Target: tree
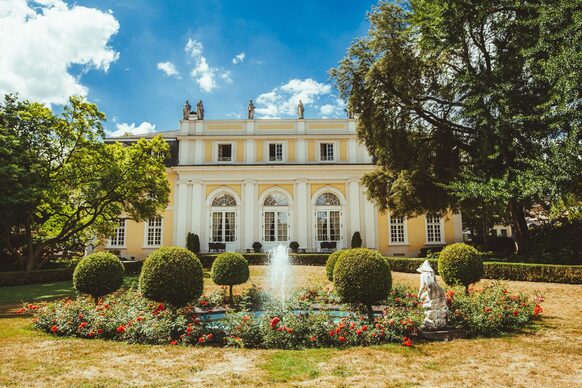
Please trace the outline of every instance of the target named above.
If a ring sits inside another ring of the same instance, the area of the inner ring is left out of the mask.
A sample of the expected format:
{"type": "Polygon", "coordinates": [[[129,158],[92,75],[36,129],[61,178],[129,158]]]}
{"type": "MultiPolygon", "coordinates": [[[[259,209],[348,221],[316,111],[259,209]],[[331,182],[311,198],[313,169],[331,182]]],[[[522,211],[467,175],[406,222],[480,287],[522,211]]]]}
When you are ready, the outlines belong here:
{"type": "Polygon", "coordinates": [[[582,54],[582,21],[580,17],[581,1],[553,0],[530,2],[499,0],[480,2],[461,0],[412,0],[402,3],[381,2],[369,15],[371,27],[367,36],[358,40],[349,48],[347,56],[330,73],[351,110],[359,115],[358,134],[380,168],[364,177],[370,196],[381,209],[389,208],[396,213],[411,215],[475,204],[484,207],[502,205],[510,215],[516,239],[521,250],[527,250],[529,233],[525,217],[527,209],[535,202],[558,197],[580,187],[581,116],[582,54]]]}
{"type": "Polygon", "coordinates": [[[78,97],[72,97],[59,117],[41,104],[19,101],[15,96],[7,95],[0,107],[0,179],[3,183],[0,187],[0,210],[3,216],[0,220],[0,239],[6,251],[18,258],[26,271],[40,268],[57,255],[81,251],[89,239],[96,235],[108,235],[121,212],[137,221],[152,217],[167,206],[169,191],[164,162],[170,150],[167,144],[160,136],[148,141],[142,139],[129,147],[121,144],[105,144],[102,123],[106,118],[96,106],[78,97]]]}

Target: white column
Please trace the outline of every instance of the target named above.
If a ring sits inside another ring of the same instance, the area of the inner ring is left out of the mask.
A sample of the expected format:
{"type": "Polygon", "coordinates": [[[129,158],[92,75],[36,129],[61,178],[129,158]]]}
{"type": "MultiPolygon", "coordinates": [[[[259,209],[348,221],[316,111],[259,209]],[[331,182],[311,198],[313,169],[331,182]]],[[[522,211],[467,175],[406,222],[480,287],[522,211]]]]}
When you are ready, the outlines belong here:
{"type": "Polygon", "coordinates": [[[194,145],[195,152],[194,155],[194,161],[193,161],[195,165],[201,165],[203,162],[204,158],[203,153],[204,147],[203,140],[197,139],[199,140],[195,140],[194,145]]]}
{"type": "Polygon", "coordinates": [[[244,231],[244,236],[240,248],[243,249],[251,248],[254,241],[255,231],[260,225],[260,220],[255,220],[255,208],[257,203],[256,192],[256,182],[252,180],[244,181],[244,195],[242,199],[243,202],[242,207],[244,215],[243,222],[240,226],[244,231]]]}
{"type": "Polygon", "coordinates": [[[255,163],[256,159],[255,146],[255,141],[251,139],[247,139],[245,142],[245,163],[250,164],[251,164],[255,163]]]}
{"type": "Polygon", "coordinates": [[[348,163],[356,163],[358,162],[357,157],[357,140],[355,139],[349,139],[348,142],[348,163]]]}
{"type": "Polygon", "coordinates": [[[179,141],[179,164],[181,165],[185,165],[189,164],[189,143],[191,143],[187,140],[183,139],[179,141]]]}
{"type": "Polygon", "coordinates": [[[202,242],[202,232],[204,227],[203,223],[205,208],[203,201],[203,184],[199,181],[194,181],[192,185],[192,203],[191,210],[192,208],[191,221],[191,232],[198,235],[201,242],[202,242]]]}
{"type": "Polygon", "coordinates": [[[453,213],[451,218],[451,222],[453,222],[454,234],[454,241],[451,242],[447,241],[447,243],[458,242],[463,242],[463,234],[462,219],[462,215],[460,209],[457,213],[453,213]]]}
{"type": "Polygon", "coordinates": [[[345,237],[350,239],[356,231],[363,232],[361,231],[360,216],[360,202],[359,185],[358,178],[353,177],[349,179],[348,186],[348,196],[347,200],[349,208],[349,212],[350,226],[348,230],[349,235],[345,237]]]}
{"type": "Polygon", "coordinates": [[[364,213],[365,231],[364,240],[367,248],[378,248],[376,245],[376,210],[374,205],[365,197],[365,193],[362,193],[362,199],[364,202],[364,213]]]}
{"type": "Polygon", "coordinates": [[[307,159],[307,155],[306,140],[304,139],[298,139],[297,144],[297,151],[296,149],[297,159],[298,163],[302,163],[300,164],[306,163],[307,159]]]}
{"type": "Polygon", "coordinates": [[[297,193],[296,204],[297,211],[295,219],[297,233],[296,235],[296,239],[301,248],[309,248],[308,234],[311,229],[310,224],[308,197],[308,183],[304,180],[298,180],[297,185],[297,193]]]}
{"type": "Polygon", "coordinates": [[[185,210],[188,199],[187,196],[187,183],[182,180],[178,181],[178,195],[177,202],[174,207],[177,220],[177,224],[175,240],[176,244],[179,246],[185,247],[187,228],[187,214],[185,210]]]}

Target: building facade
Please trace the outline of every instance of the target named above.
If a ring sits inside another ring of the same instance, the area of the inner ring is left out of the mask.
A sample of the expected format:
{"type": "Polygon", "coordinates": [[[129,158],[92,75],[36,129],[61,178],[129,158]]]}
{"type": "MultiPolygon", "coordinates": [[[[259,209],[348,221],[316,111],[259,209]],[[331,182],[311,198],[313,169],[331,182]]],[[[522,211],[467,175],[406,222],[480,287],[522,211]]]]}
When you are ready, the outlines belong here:
{"type": "MultiPolygon", "coordinates": [[[[354,232],[360,232],[364,247],[374,248],[386,255],[416,256],[422,248],[462,241],[461,214],[448,213],[443,217],[433,214],[408,219],[379,212],[366,197],[365,189],[360,183],[360,178],[375,168],[365,147],[357,141],[355,119],[241,120],[199,120],[191,116],[180,121],[180,130],[160,133],[170,144],[174,156],[167,170],[172,193],[167,209],[158,218],[141,223],[122,218],[114,236],[107,242],[107,248],[119,250],[122,257],[142,260],[157,247],[171,245],[185,246],[188,232],[199,236],[203,253],[221,243],[227,251],[245,251],[259,241],[265,251],[276,245],[296,241],[302,249],[319,252],[323,248],[339,249],[349,247],[354,232]]],[[[106,140],[128,142],[144,136],[132,136],[106,140]]]]}

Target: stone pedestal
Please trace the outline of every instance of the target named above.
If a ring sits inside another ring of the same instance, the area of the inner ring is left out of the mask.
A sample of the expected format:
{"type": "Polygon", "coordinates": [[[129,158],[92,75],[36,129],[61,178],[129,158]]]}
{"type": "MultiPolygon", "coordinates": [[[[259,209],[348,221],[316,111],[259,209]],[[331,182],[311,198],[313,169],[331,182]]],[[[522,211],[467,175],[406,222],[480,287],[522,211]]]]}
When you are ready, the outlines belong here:
{"type": "Polygon", "coordinates": [[[433,330],[421,329],[419,334],[420,338],[432,341],[448,341],[456,339],[462,339],[466,337],[466,333],[463,329],[459,329],[452,327],[444,327],[443,329],[433,330]]]}

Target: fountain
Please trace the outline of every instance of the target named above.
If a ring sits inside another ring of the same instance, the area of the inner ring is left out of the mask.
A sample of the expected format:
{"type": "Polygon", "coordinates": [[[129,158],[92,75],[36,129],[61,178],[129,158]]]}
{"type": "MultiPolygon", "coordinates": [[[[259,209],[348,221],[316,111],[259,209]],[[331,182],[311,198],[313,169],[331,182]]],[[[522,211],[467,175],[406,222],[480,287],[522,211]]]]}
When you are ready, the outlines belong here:
{"type": "Polygon", "coordinates": [[[291,266],[287,247],[283,245],[278,245],[269,252],[270,265],[269,263],[269,284],[271,291],[279,301],[284,304],[285,301],[291,286],[291,266]]]}

